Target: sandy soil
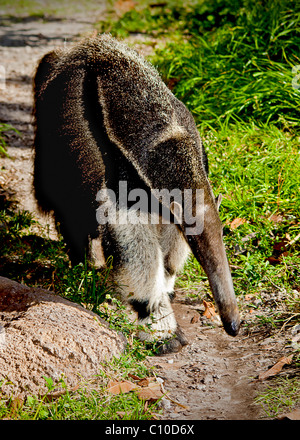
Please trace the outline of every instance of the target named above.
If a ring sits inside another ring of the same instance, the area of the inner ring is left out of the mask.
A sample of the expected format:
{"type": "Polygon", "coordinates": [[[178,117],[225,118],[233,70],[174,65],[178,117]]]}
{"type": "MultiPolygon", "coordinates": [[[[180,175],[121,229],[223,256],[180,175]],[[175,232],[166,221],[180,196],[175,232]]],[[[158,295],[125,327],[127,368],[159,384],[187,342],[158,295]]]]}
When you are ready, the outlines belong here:
{"type": "Polygon", "coordinates": [[[218,326],[212,327],[200,318],[198,322],[192,323],[193,317],[197,317],[203,313],[202,308],[199,304],[189,305],[183,296],[179,295],[174,307],[178,322],[191,343],[179,353],[150,360],[153,364],[157,366],[160,377],[164,378],[166,390],[170,390],[170,397],[187,408],[173,403],[166,409],[165,418],[174,420],[178,419],[195,420],[256,420],[266,417],[260,406],[254,404],[254,399],[260,391],[264,390],[265,384],[257,380],[258,374],[266,370],[278,360],[286,351],[284,341],[279,338],[270,338],[258,340],[247,335],[243,327],[240,334],[234,338],[226,334],[222,327],[218,326]]]}
{"type": "MultiPolygon", "coordinates": [[[[148,361],[157,366],[159,375],[165,379],[165,388],[172,399],[180,404],[170,402],[165,405],[165,418],[170,420],[183,419],[195,420],[220,419],[258,419],[264,416],[263,411],[252,402],[257,393],[265,384],[252,380],[272,365],[286,352],[284,340],[273,338],[258,340],[246,335],[245,324],[240,334],[236,339],[226,335],[221,326],[210,327],[200,317],[202,308],[196,303],[188,304],[183,295],[179,294],[175,300],[174,307],[179,322],[191,342],[180,353],[157,358],[152,358],[148,361]],[[196,316],[195,323],[191,323],[192,316],[196,316]]],[[[51,219],[42,217],[38,212],[32,190],[32,146],[33,138],[32,115],[32,79],[38,60],[47,52],[57,47],[71,44],[82,35],[93,31],[92,22],[100,18],[105,7],[98,0],[99,9],[97,14],[87,12],[63,19],[43,20],[29,17],[19,21],[12,20],[3,22],[0,28],[0,64],[5,68],[5,85],[0,81],[0,120],[11,124],[20,131],[21,136],[11,132],[8,137],[8,152],[10,157],[0,159],[0,184],[13,190],[21,208],[31,211],[43,225],[50,224],[50,236],[57,237],[51,219]]],[[[244,322],[252,318],[243,312],[244,322]]]]}

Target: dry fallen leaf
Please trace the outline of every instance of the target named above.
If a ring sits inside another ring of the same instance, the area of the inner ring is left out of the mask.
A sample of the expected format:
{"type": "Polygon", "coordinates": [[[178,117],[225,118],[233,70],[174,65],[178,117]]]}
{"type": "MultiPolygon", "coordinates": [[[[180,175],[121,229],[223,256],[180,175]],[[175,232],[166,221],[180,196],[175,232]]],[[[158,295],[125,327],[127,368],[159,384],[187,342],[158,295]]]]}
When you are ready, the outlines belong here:
{"type": "Polygon", "coordinates": [[[163,397],[163,394],[160,387],[160,383],[159,385],[158,383],[159,387],[144,387],[140,389],[137,393],[138,397],[140,400],[155,401],[163,397]]]}
{"type": "Polygon", "coordinates": [[[216,312],[213,303],[203,300],[203,304],[205,308],[203,315],[204,316],[209,319],[212,319],[212,317],[216,316],[216,312]]]}
{"type": "Polygon", "coordinates": [[[129,373],[128,376],[129,377],[135,380],[140,380],[141,378],[139,376],[129,373]]]}
{"type": "Polygon", "coordinates": [[[246,301],[251,301],[255,298],[257,298],[257,294],[255,293],[253,294],[245,294],[244,299],[246,301]]]}
{"type": "Polygon", "coordinates": [[[117,13],[122,15],[125,13],[130,11],[134,9],[136,5],[134,4],[136,3],[131,0],[118,0],[115,4],[114,6],[117,13]]]}
{"type": "Polygon", "coordinates": [[[246,219],[241,218],[237,218],[233,220],[230,224],[230,228],[233,230],[235,229],[246,222],[246,219]]]}
{"type": "Polygon", "coordinates": [[[142,387],[146,387],[150,385],[150,383],[154,382],[156,379],[156,377],[146,377],[141,379],[137,382],[137,386],[138,385],[142,387]]]}
{"type": "Polygon", "coordinates": [[[281,215],[274,214],[270,216],[269,219],[270,220],[274,223],[279,223],[283,222],[284,218],[282,215],[281,215]]]}
{"type": "Polygon", "coordinates": [[[130,391],[138,389],[139,387],[131,382],[127,381],[117,382],[119,381],[110,381],[108,385],[108,387],[107,391],[113,394],[120,394],[120,393],[124,394],[130,392],[130,391]]]}
{"type": "Polygon", "coordinates": [[[282,239],[280,239],[282,240],[275,243],[274,243],[273,247],[273,251],[274,251],[280,254],[284,252],[288,247],[288,243],[289,241],[286,237],[282,239]]]}
{"type": "Polygon", "coordinates": [[[272,256],[270,258],[269,256],[266,260],[272,265],[277,265],[281,263],[281,260],[272,256]]]}
{"type": "Polygon", "coordinates": [[[289,356],[288,357],[284,356],[278,360],[278,361],[275,365],[265,372],[260,374],[259,375],[258,380],[264,380],[279,373],[282,369],[285,364],[289,364],[292,362],[293,354],[289,356]]]}
{"type": "Polygon", "coordinates": [[[151,377],[143,379],[138,383],[141,384],[141,388],[137,391],[138,398],[141,400],[150,401],[156,401],[161,398],[163,397],[164,393],[163,384],[158,381],[156,377],[151,377]]]}

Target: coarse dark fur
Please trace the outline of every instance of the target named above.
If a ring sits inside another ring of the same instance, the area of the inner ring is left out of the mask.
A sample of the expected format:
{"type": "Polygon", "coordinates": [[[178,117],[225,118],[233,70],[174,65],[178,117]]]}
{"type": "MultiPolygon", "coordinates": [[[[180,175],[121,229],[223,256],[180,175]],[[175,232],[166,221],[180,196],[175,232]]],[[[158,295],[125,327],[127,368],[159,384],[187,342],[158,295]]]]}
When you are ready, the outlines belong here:
{"type": "Polygon", "coordinates": [[[177,334],[177,341],[172,349],[186,343],[177,326],[170,304],[169,296],[172,292],[176,273],[182,266],[191,249],[207,273],[226,329],[230,334],[236,334],[239,326],[230,274],[221,235],[221,226],[217,212],[218,208],[206,176],[208,168],[206,155],[192,116],[186,108],[167,88],[154,68],[133,50],[107,35],[103,35],[96,38],[85,40],[70,50],[60,50],[47,54],[40,62],[34,79],[35,121],[35,141],[34,182],[35,194],[41,209],[46,212],[52,211],[69,248],[72,263],[83,261],[86,252],[92,253],[91,244],[96,242],[95,249],[101,248],[105,258],[113,254],[116,279],[120,284],[127,285],[125,296],[134,291],[129,300],[139,313],[140,321],[146,323],[150,322],[150,313],[154,314],[153,327],[161,338],[170,338],[170,332],[177,334]],[[96,218],[96,211],[99,205],[95,198],[100,189],[110,188],[118,195],[119,181],[128,181],[128,189],[143,188],[151,199],[151,189],[204,189],[208,223],[201,237],[186,237],[184,227],[173,225],[129,225],[125,227],[110,224],[99,225],[96,218]]]}

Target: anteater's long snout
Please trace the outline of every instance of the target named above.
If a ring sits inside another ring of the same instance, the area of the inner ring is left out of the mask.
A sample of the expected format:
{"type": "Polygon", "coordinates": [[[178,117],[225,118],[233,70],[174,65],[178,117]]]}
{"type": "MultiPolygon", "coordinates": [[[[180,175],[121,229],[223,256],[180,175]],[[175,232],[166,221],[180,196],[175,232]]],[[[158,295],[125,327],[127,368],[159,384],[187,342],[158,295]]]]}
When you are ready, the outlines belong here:
{"type": "Polygon", "coordinates": [[[240,317],[232,280],[231,274],[221,233],[212,232],[214,228],[208,228],[208,231],[204,230],[202,234],[188,237],[188,241],[192,251],[206,273],[215,301],[217,308],[225,330],[229,335],[234,336],[238,334],[240,326],[240,317]]]}
{"type": "Polygon", "coordinates": [[[227,265],[223,266],[221,272],[217,269],[213,270],[206,270],[212,292],[225,330],[229,335],[234,336],[238,334],[240,326],[240,317],[238,309],[237,302],[235,295],[227,258],[225,256],[227,265]]]}

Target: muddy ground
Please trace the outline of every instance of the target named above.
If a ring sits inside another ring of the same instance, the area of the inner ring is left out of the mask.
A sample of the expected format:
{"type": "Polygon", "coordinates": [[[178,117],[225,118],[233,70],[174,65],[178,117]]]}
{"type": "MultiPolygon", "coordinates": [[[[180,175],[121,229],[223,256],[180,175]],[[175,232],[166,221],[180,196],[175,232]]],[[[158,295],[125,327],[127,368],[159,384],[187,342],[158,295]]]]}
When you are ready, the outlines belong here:
{"type": "MultiPolygon", "coordinates": [[[[260,372],[265,371],[287,352],[285,339],[281,334],[267,339],[246,335],[246,324],[252,317],[243,304],[240,305],[244,322],[240,335],[235,338],[226,335],[222,327],[207,325],[201,317],[201,305],[196,303],[188,304],[183,294],[178,294],[174,304],[176,315],[181,326],[191,341],[180,353],[148,359],[150,363],[157,366],[157,372],[164,380],[165,389],[174,402],[166,401],[164,415],[165,419],[207,420],[234,419],[256,420],[266,416],[261,407],[254,404],[254,398],[267,384],[255,380],[260,372]]],[[[33,212],[43,225],[50,223],[50,236],[55,239],[56,235],[51,218],[40,217],[32,192],[32,146],[33,138],[32,115],[32,79],[38,60],[47,52],[55,48],[71,44],[82,36],[93,31],[93,22],[103,17],[104,5],[97,1],[98,9],[91,11],[86,10],[67,17],[51,17],[43,20],[36,17],[28,17],[17,20],[0,18],[0,63],[5,73],[5,78],[0,78],[0,121],[13,125],[22,134],[8,133],[9,158],[0,158],[1,171],[0,176],[0,184],[13,190],[21,207],[33,212]]]]}

